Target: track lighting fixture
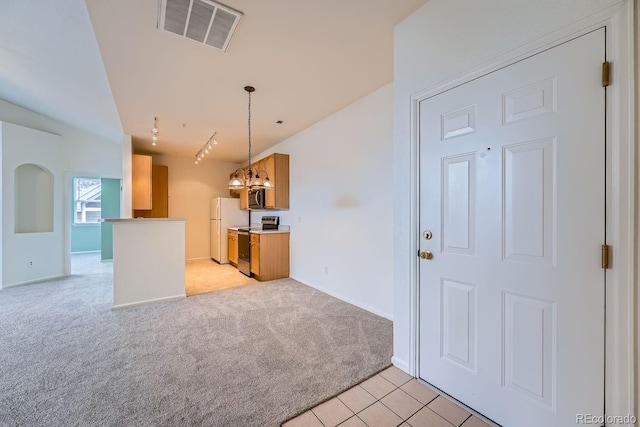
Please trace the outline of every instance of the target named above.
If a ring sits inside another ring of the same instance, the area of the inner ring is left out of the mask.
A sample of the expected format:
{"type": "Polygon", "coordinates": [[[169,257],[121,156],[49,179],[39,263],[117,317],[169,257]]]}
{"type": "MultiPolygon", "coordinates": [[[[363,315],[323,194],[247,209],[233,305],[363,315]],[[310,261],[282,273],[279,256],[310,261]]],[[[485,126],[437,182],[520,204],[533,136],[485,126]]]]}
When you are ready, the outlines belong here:
{"type": "Polygon", "coordinates": [[[157,117],[154,117],[154,125],[151,131],[152,135],[152,146],[156,146],[158,144],[156,144],[158,139],[157,134],[158,134],[157,123],[157,117]]]}
{"type": "Polygon", "coordinates": [[[194,163],[197,165],[205,156],[207,154],[213,149],[212,142],[213,140],[213,145],[217,145],[218,143],[216,136],[217,132],[214,132],[213,134],[198,151],[195,155],[195,159],[196,159],[194,163]]]}

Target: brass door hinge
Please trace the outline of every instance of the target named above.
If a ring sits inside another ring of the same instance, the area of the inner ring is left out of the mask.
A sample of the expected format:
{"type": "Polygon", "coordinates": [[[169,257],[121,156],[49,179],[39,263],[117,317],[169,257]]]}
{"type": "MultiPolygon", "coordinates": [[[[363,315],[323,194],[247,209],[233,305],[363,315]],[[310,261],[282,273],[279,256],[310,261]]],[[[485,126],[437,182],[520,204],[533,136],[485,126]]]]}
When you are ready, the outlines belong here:
{"type": "Polygon", "coordinates": [[[602,268],[604,269],[608,269],[609,267],[610,249],[609,245],[604,244],[603,246],[602,244],[602,268]]]}
{"type": "Polygon", "coordinates": [[[602,63],[602,87],[606,87],[610,85],[610,62],[606,61],[602,63]]]}

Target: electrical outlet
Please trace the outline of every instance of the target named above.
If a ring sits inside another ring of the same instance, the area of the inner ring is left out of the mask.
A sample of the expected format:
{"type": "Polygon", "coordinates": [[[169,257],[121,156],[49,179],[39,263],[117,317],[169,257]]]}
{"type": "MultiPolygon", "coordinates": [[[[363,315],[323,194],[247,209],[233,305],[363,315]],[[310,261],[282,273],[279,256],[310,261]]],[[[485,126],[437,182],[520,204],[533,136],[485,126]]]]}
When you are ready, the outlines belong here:
{"type": "Polygon", "coordinates": [[[34,266],[34,262],[32,260],[28,260],[27,263],[27,267],[29,268],[33,268],[34,266]]]}
{"type": "Polygon", "coordinates": [[[327,265],[326,267],[325,265],[324,270],[325,275],[328,275],[329,273],[329,269],[327,265]]]}

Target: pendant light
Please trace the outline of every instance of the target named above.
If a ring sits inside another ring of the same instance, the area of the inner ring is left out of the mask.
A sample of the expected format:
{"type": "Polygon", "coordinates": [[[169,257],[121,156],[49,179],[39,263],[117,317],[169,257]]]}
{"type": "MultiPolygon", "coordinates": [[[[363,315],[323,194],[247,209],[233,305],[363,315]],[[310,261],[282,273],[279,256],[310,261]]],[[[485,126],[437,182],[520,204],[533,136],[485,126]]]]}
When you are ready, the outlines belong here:
{"type": "Polygon", "coordinates": [[[152,135],[152,146],[156,146],[156,143],[158,139],[157,134],[158,134],[157,123],[157,117],[154,117],[154,125],[151,131],[152,135]]]}
{"type": "Polygon", "coordinates": [[[258,188],[274,188],[273,184],[270,180],[266,171],[251,167],[251,93],[255,91],[255,88],[251,86],[245,86],[244,89],[248,94],[248,162],[249,168],[246,173],[242,168],[236,169],[234,176],[229,183],[229,189],[233,190],[237,190],[245,188],[251,189],[258,188]]]}

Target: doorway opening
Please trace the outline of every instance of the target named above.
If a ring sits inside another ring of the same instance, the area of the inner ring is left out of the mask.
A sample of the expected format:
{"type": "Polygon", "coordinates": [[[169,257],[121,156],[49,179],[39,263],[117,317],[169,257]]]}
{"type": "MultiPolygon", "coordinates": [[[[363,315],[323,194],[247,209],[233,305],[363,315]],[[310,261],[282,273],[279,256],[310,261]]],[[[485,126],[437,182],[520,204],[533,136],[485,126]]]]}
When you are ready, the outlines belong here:
{"type": "Polygon", "coordinates": [[[106,268],[111,269],[111,265],[102,265],[113,259],[113,248],[111,223],[103,222],[103,218],[120,218],[120,202],[121,180],[83,175],[73,175],[70,180],[70,213],[69,219],[70,235],[70,274],[79,274],[102,271],[106,268]]]}

